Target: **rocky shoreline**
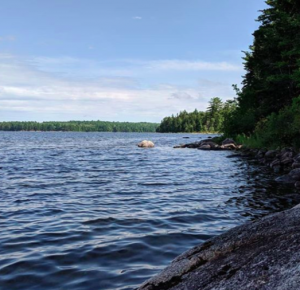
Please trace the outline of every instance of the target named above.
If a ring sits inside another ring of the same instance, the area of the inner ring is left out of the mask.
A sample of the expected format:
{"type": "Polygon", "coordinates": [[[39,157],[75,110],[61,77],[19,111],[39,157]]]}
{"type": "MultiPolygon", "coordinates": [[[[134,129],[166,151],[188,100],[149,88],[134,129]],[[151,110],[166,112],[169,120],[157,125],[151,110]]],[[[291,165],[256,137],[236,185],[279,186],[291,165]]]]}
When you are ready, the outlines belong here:
{"type": "Polygon", "coordinates": [[[220,145],[216,142],[213,141],[217,138],[210,138],[208,139],[202,140],[198,142],[191,143],[174,146],[175,149],[184,148],[196,149],[203,150],[212,150],[216,151],[225,150],[240,150],[242,147],[242,145],[238,145],[233,139],[229,138],[223,140],[220,145]]]}
{"type": "Polygon", "coordinates": [[[286,148],[275,150],[269,150],[265,148],[261,149],[254,149],[246,148],[242,145],[238,145],[233,139],[228,138],[222,141],[221,144],[214,142],[215,138],[207,139],[192,143],[175,146],[176,149],[181,148],[187,148],[203,150],[211,150],[215,151],[226,150],[230,150],[235,153],[228,158],[240,157],[243,158],[251,158],[256,159],[259,163],[268,167],[277,174],[282,174],[276,180],[277,182],[282,183],[294,184],[296,188],[300,188],[300,152],[292,148],[286,148]]]}
{"type": "Polygon", "coordinates": [[[163,271],[140,286],[137,290],[238,290],[242,289],[247,290],[261,289],[266,290],[298,290],[300,283],[300,222],[300,207],[298,206],[289,210],[267,216],[255,222],[250,222],[238,227],[232,229],[227,232],[191,249],[178,257],[163,271]]]}
{"type": "MultiPolygon", "coordinates": [[[[232,229],[227,232],[193,248],[178,257],[163,271],[141,285],[137,290],[237,290],[241,289],[250,290],[258,289],[271,290],[295,290],[300,289],[300,204],[292,209],[269,215],[257,221],[247,223],[241,226],[232,229]]],[[[293,184],[298,188],[300,187],[300,153],[292,148],[284,148],[280,150],[250,149],[237,144],[231,139],[226,139],[218,145],[212,138],[197,142],[177,146],[173,148],[190,148],[202,150],[232,150],[233,154],[227,158],[240,158],[255,159],[275,172],[283,174],[275,181],[293,184]]]]}

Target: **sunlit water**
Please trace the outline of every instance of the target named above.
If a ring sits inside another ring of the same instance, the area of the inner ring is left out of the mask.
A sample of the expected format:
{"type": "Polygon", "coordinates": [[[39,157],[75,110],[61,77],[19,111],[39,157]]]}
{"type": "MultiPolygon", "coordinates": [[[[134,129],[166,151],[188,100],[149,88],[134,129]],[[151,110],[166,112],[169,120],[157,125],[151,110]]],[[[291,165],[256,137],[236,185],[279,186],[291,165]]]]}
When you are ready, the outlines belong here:
{"type": "Polygon", "coordinates": [[[246,160],[226,158],[231,152],[211,152],[188,149],[173,149],[173,145],[200,140],[205,135],[177,134],[69,133],[0,132],[0,281],[0,289],[7,290],[37,289],[90,290],[119,290],[132,289],[162,269],[175,257],[191,247],[246,221],[293,206],[300,201],[293,188],[283,187],[273,182],[273,176],[262,168],[246,160]],[[135,144],[144,139],[151,139],[157,146],[153,149],[139,149],[135,144]],[[191,139],[183,139],[187,135],[191,139]]]}

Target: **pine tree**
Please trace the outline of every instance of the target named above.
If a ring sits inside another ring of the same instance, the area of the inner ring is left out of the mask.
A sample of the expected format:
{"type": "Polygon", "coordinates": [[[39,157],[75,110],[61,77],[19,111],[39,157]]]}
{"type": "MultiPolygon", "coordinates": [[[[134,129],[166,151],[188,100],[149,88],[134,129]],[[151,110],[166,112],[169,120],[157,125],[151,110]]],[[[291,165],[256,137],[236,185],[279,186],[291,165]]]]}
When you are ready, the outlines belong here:
{"type": "Polygon", "coordinates": [[[226,129],[231,133],[250,133],[255,129],[256,123],[270,114],[279,112],[280,109],[287,105],[291,105],[294,98],[300,95],[300,1],[296,0],[267,0],[268,8],[263,11],[258,20],[261,24],[259,28],[254,32],[254,42],[250,47],[250,51],[245,53],[244,61],[246,72],[243,83],[243,88],[238,94],[238,108],[234,116],[234,121],[235,127],[226,129]]]}

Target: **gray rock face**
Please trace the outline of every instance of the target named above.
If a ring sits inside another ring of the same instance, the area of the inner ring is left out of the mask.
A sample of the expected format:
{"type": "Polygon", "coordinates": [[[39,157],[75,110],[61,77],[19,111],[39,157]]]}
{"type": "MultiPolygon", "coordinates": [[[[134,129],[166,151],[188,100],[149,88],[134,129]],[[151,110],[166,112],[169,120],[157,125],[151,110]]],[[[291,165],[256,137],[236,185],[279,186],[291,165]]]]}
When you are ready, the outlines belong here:
{"type": "Polygon", "coordinates": [[[209,241],[190,250],[175,259],[165,270],[155,277],[145,282],[138,290],[241,290],[239,289],[248,290],[260,289],[267,290],[300,290],[300,208],[299,206],[290,210],[268,216],[256,222],[248,223],[244,225],[233,229],[220,236],[214,238],[209,241]]]}
{"type": "Polygon", "coordinates": [[[200,146],[208,145],[213,149],[218,146],[217,144],[211,141],[206,141],[201,143],[202,145],[200,146]]]}
{"type": "Polygon", "coordinates": [[[199,149],[204,150],[210,150],[211,148],[211,146],[207,144],[208,145],[201,145],[199,148],[199,149]]]}
{"type": "Polygon", "coordinates": [[[237,145],[235,141],[233,139],[229,138],[225,139],[222,143],[222,145],[234,144],[236,146],[237,145]]]}
{"type": "Polygon", "coordinates": [[[186,147],[186,145],[184,144],[180,145],[179,145],[172,147],[175,149],[187,148],[186,147]]]}

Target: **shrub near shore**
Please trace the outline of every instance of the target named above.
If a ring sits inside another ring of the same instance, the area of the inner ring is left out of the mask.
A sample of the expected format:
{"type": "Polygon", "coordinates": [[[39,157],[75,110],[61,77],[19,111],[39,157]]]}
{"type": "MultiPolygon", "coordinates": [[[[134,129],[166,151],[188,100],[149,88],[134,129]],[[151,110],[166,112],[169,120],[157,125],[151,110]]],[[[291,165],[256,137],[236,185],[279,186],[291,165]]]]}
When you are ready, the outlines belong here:
{"type": "Polygon", "coordinates": [[[246,136],[245,134],[241,134],[236,137],[237,141],[250,147],[254,148],[258,148],[267,147],[272,149],[281,148],[287,146],[291,146],[295,148],[300,148],[300,97],[293,99],[293,104],[284,108],[277,113],[273,113],[266,118],[260,121],[257,125],[254,131],[250,136],[246,136]]]}

